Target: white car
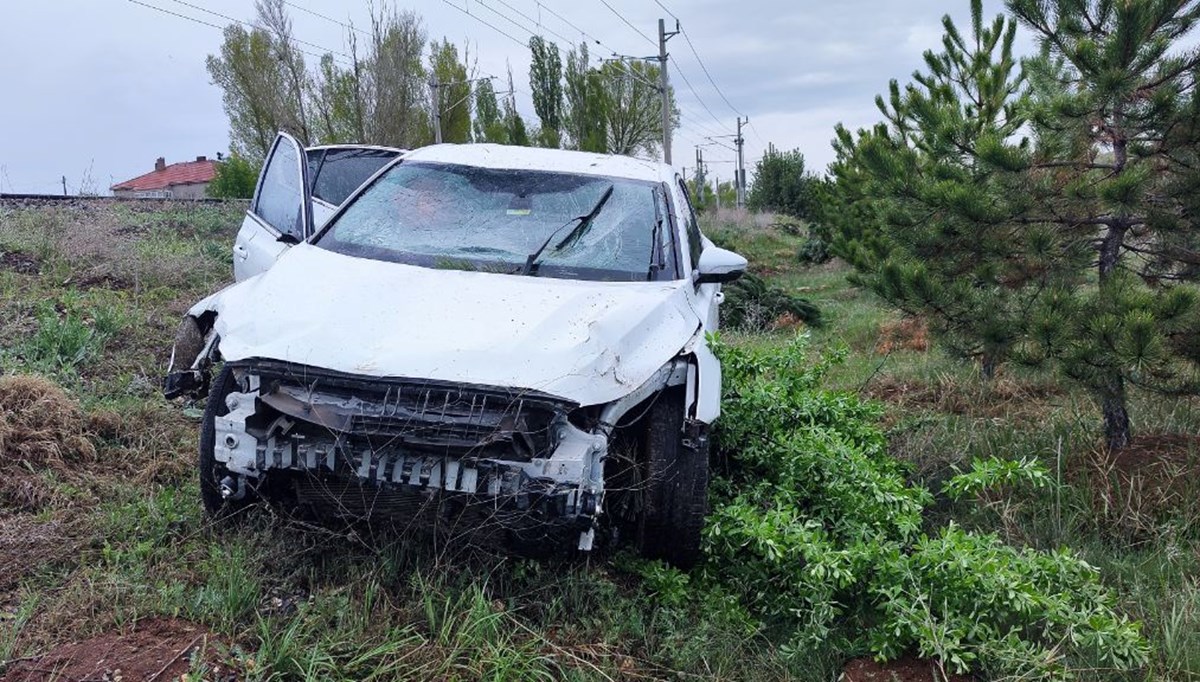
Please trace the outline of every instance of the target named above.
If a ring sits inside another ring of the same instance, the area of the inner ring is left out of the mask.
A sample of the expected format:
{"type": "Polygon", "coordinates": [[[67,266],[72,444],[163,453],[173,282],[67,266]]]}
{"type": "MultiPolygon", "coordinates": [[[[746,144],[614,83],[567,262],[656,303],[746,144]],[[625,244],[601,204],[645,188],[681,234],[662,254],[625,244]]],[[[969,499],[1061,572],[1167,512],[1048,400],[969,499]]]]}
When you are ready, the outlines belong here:
{"type": "MultiPolygon", "coordinates": [[[[708,430],[720,411],[720,366],[705,337],[716,328],[721,285],[743,274],[746,259],[715,246],[700,233],[683,181],[670,166],[630,158],[566,151],[479,144],[434,146],[409,152],[374,175],[312,236],[295,244],[265,269],[195,304],[180,329],[167,382],[168,395],[206,392],[211,364],[225,362],[211,388],[200,441],[200,483],[205,508],[216,515],[260,498],[325,514],[372,515],[527,543],[575,533],[579,549],[591,549],[598,529],[624,535],[648,555],[686,566],[698,558],[708,482],[708,430]]],[[[278,209],[305,220],[307,191],[294,192],[295,205],[278,209]]],[[[272,200],[264,180],[255,206],[272,200]]]]}

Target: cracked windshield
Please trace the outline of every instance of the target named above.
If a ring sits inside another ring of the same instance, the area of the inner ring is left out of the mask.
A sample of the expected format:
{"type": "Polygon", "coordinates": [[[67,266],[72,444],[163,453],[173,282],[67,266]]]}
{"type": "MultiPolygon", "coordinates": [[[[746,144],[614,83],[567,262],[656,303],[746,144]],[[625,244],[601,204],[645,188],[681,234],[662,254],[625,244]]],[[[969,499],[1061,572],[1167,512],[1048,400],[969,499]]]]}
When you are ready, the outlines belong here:
{"type": "MultiPolygon", "coordinates": [[[[670,229],[657,229],[667,210],[654,183],[557,172],[500,170],[442,164],[411,163],[398,165],[367,189],[317,241],[318,246],[344,254],[439,268],[534,274],[571,279],[645,281],[659,271],[658,252],[671,253],[670,229]],[[656,237],[666,243],[655,246],[656,237]]],[[[674,278],[672,266],[660,278],[674,278]]]]}

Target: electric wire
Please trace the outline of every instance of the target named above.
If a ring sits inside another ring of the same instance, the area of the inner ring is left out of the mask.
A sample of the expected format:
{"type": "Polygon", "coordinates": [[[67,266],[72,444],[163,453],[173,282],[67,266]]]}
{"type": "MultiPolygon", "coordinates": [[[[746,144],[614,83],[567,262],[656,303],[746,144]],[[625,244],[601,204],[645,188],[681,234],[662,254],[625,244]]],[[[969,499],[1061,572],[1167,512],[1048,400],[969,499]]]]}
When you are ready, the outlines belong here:
{"type": "MultiPolygon", "coordinates": [[[[206,8],[181,0],[170,0],[177,4],[218,17],[234,23],[240,24],[252,29],[258,28],[252,24],[206,8]]],[[[351,57],[342,52],[330,49],[317,44],[302,40],[292,35],[292,40],[299,44],[304,45],[329,54],[339,55],[347,59],[351,59],[351,57]]]]}
{"type": "MultiPolygon", "coordinates": [[[[531,37],[539,35],[528,28],[510,17],[491,6],[483,0],[475,0],[476,4],[486,9],[493,14],[503,19],[520,30],[529,33],[531,37]]],[[[528,48],[528,42],[522,44],[528,48]]]]}
{"type": "Polygon", "coordinates": [[[284,4],[300,11],[316,17],[341,26],[347,29],[361,34],[365,36],[371,37],[371,33],[347,23],[334,19],[326,15],[297,4],[284,0],[284,4]]]}
{"type": "Polygon", "coordinates": [[[508,38],[515,43],[523,48],[526,47],[526,44],[509,33],[497,27],[493,24],[475,14],[471,13],[468,9],[456,5],[448,0],[441,0],[446,4],[463,13],[490,28],[500,34],[508,38]]]}
{"type": "Polygon", "coordinates": [[[641,30],[639,29],[624,16],[620,13],[606,0],[599,0],[606,7],[632,30],[656,48],[659,47],[658,42],[652,39],[641,30]]]}
{"type": "MultiPolygon", "coordinates": [[[[536,20],[515,7],[505,0],[495,0],[531,23],[537,25],[539,29],[543,28],[542,23],[538,20],[536,20]]],[[[570,45],[575,43],[573,41],[546,27],[545,30],[564,42],[564,43],[570,45]]],[[[534,35],[541,35],[541,32],[534,35]]]]}
{"type": "MultiPolygon", "coordinates": [[[[138,0],[128,0],[128,2],[148,8],[159,12],[168,15],[212,28],[220,31],[224,31],[225,27],[194,17],[172,11],[162,7],[138,0]]],[[[319,60],[324,56],[322,55],[297,48],[297,52],[314,58],[319,60]]]]}

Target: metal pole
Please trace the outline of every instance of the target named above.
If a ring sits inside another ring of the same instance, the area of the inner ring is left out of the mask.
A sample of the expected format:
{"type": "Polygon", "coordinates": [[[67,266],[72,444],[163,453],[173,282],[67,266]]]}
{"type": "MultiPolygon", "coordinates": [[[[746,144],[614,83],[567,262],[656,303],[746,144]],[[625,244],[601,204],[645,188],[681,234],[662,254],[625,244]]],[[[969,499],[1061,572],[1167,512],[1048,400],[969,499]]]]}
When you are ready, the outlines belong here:
{"type": "Polygon", "coordinates": [[[442,117],[440,103],[439,91],[440,85],[435,78],[430,83],[432,94],[432,98],[434,125],[435,143],[439,144],[442,143],[442,117]]]}
{"type": "Polygon", "coordinates": [[[720,187],[719,176],[714,176],[714,189],[715,205],[717,210],[719,211],[721,207],[720,202],[720,187]]]}
{"type": "Polygon", "coordinates": [[[666,50],[667,40],[677,32],[669,34],[665,31],[665,20],[660,18],[658,22],[659,44],[660,84],[662,128],[663,140],[663,162],[669,165],[672,163],[672,144],[670,95],[668,71],[668,54],[666,50]]]}
{"type": "MultiPolygon", "coordinates": [[[[743,119],[739,116],[737,119],[737,136],[735,141],[737,146],[737,177],[736,181],[737,191],[737,208],[744,208],[746,203],[746,190],[744,160],[744,139],[742,133],[743,119]]],[[[744,122],[748,124],[748,117],[744,122]]]]}

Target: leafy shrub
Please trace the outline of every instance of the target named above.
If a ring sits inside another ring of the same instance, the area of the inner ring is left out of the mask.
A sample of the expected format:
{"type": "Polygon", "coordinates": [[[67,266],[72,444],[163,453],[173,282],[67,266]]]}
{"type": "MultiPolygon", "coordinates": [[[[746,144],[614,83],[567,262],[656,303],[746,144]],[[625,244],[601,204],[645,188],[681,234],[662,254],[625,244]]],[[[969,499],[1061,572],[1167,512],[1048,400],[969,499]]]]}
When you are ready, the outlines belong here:
{"type": "MultiPolygon", "coordinates": [[[[1145,662],[1148,651],[1137,624],[1116,613],[1095,569],[1066,550],[1049,553],[1011,548],[992,535],[974,534],[953,525],[931,531],[923,528],[925,508],[932,502],[930,492],[907,483],[903,468],[887,454],[885,439],[876,424],[881,410],[850,395],[821,390],[822,377],[839,356],[808,362],[803,336],[784,348],[748,349],[715,344],[724,364],[727,389],[716,439],[721,474],[714,486],[714,510],[706,530],[706,575],[739,592],[743,600],[772,630],[788,632],[789,650],[798,651],[831,639],[890,659],[909,653],[938,658],[952,670],[1020,675],[1024,679],[1068,679],[1081,660],[1101,659],[1111,667],[1128,668],[1145,662]]],[[[1038,482],[1038,470],[1026,462],[1011,466],[982,462],[951,486],[957,493],[977,493],[987,483],[1038,482]]]]}
{"type": "Polygon", "coordinates": [[[723,287],[727,299],[721,307],[722,326],[747,331],[762,331],[773,327],[780,319],[789,317],[814,327],[819,327],[822,322],[819,309],[807,299],[795,296],[755,275],[746,272],[740,279],[723,287]]]}

